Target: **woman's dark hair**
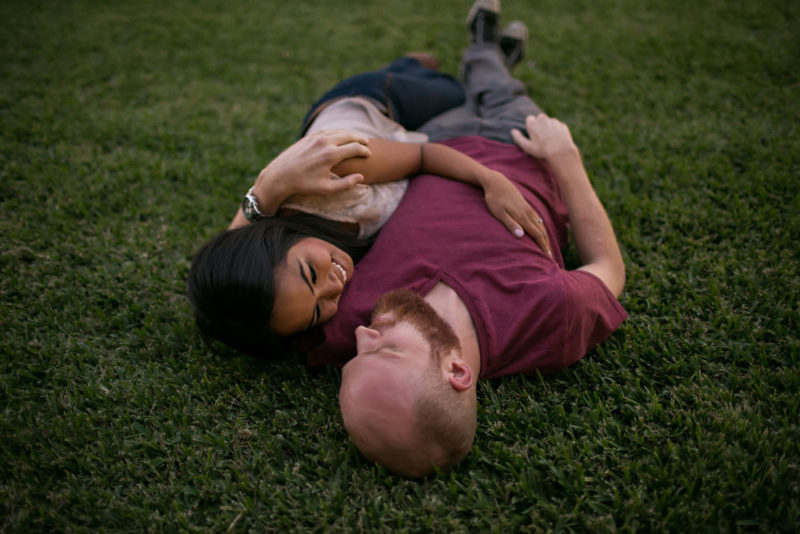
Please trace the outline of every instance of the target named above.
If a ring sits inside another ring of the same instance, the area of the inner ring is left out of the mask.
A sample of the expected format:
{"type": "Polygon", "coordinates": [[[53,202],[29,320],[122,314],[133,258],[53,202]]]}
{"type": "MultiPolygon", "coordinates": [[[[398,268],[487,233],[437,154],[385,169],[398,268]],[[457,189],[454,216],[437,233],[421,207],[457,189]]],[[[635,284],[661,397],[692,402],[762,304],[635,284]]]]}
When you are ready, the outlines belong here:
{"type": "Polygon", "coordinates": [[[243,352],[272,358],[286,356],[289,352],[281,339],[268,328],[275,298],[274,270],[285,260],[289,248],[306,237],[314,237],[325,240],[350,254],[354,261],[358,261],[368,250],[373,240],[359,238],[328,220],[308,214],[297,214],[284,217],[273,217],[236,229],[223,232],[206,243],[194,256],[188,279],[188,293],[197,324],[207,341],[216,340],[243,352]]]}

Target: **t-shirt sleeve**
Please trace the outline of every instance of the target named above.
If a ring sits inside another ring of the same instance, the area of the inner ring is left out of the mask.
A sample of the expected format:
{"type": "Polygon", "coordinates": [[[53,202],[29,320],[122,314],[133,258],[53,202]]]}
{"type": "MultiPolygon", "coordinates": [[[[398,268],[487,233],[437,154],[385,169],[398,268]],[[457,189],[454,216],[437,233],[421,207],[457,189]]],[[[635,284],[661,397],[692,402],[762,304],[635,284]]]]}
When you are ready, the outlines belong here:
{"type": "Polygon", "coordinates": [[[617,299],[600,279],[591,273],[580,270],[571,271],[561,271],[565,297],[564,308],[566,312],[566,334],[563,339],[564,367],[569,366],[580,359],[614,332],[628,315],[617,299]]]}

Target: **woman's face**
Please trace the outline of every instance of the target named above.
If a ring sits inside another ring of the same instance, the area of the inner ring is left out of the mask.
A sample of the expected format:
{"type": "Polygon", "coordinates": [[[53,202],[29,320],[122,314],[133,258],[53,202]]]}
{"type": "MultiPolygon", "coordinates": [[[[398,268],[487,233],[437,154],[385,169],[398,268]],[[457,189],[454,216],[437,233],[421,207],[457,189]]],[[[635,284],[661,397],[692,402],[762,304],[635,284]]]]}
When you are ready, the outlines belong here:
{"type": "Polygon", "coordinates": [[[270,321],[270,329],[280,336],[285,336],[308,329],[333,317],[337,310],[338,302],[345,284],[350,280],[354,268],[352,259],[347,253],[327,242],[316,238],[303,238],[288,250],[285,261],[274,270],[274,279],[276,288],[274,305],[270,321]]]}

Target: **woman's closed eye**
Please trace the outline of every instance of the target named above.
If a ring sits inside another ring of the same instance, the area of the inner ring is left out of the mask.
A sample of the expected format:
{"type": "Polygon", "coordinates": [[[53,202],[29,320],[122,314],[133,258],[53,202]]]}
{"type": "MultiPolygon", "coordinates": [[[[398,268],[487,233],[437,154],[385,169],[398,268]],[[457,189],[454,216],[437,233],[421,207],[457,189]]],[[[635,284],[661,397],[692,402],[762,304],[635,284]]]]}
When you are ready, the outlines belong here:
{"type": "Polygon", "coordinates": [[[316,299],[317,299],[315,288],[317,281],[317,273],[311,263],[305,262],[306,270],[303,269],[303,262],[298,261],[299,274],[307,286],[310,293],[315,301],[312,316],[306,328],[309,329],[319,322],[321,314],[321,309],[316,299]]]}
{"type": "Polygon", "coordinates": [[[321,310],[319,304],[315,303],[314,311],[313,311],[311,319],[306,329],[309,329],[319,323],[321,315],[321,310]]]}
{"type": "MultiPolygon", "coordinates": [[[[321,315],[321,311],[320,307],[317,302],[315,305],[314,313],[312,317],[311,325],[317,324],[319,322],[321,315]]],[[[311,264],[308,264],[311,281],[313,285],[316,285],[317,279],[317,275],[316,271],[311,264]]]]}

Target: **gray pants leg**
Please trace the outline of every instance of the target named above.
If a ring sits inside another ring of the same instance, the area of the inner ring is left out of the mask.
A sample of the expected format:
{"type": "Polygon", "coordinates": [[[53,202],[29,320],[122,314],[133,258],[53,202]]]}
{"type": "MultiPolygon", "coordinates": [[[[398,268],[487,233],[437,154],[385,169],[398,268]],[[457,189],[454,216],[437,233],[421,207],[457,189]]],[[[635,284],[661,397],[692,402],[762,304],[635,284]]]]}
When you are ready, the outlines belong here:
{"type": "Polygon", "coordinates": [[[513,127],[525,131],[525,119],[527,115],[537,115],[542,111],[527,94],[526,88],[522,82],[513,78],[504,65],[502,54],[499,46],[491,44],[471,44],[465,51],[462,61],[463,74],[467,100],[464,105],[450,110],[430,120],[418,130],[430,136],[431,141],[470,135],[478,135],[502,142],[513,143],[510,132],[513,127]]]}

